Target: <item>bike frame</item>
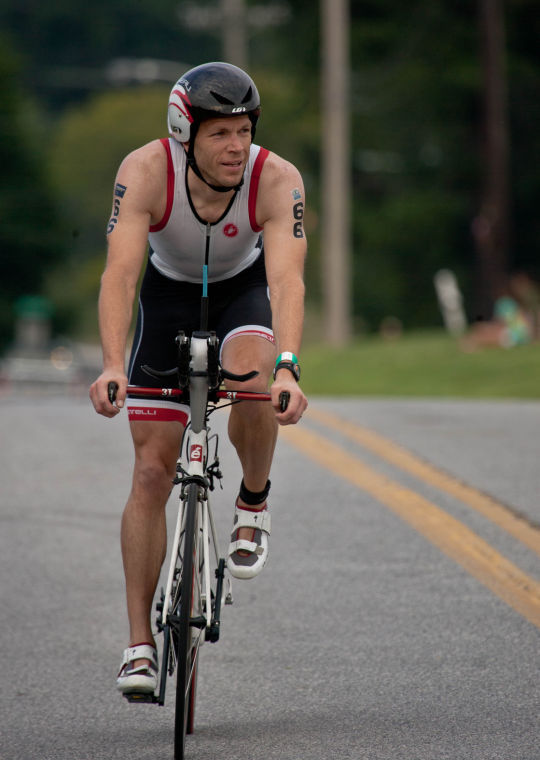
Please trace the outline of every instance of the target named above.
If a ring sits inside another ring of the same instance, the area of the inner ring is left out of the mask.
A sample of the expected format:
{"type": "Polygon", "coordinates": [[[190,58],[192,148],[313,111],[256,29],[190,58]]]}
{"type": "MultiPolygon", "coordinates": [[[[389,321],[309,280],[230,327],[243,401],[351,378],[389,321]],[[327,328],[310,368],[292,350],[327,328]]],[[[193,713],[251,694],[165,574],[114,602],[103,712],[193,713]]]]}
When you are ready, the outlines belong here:
{"type": "MultiPolygon", "coordinates": [[[[215,448],[212,454],[208,424],[209,406],[223,400],[232,404],[244,401],[271,401],[271,393],[229,390],[209,390],[209,343],[210,333],[200,332],[193,335],[189,341],[190,353],[188,393],[183,388],[128,386],[127,393],[148,398],[189,398],[190,421],[186,427],[177,464],[177,477],[174,482],[181,485],[179,507],[171,549],[170,562],[165,589],[159,606],[158,628],[167,633],[167,650],[170,643],[170,617],[173,605],[172,596],[177,568],[177,560],[185,523],[185,513],[184,490],[189,483],[196,483],[201,488],[197,506],[197,524],[200,528],[200,539],[196,539],[194,547],[185,547],[184,551],[194,550],[195,567],[203,567],[202,588],[195,589],[202,601],[205,619],[201,622],[196,649],[206,640],[217,641],[219,637],[221,603],[232,604],[232,586],[230,577],[225,578],[225,561],[221,556],[216,528],[207,493],[213,488],[213,477],[220,477],[217,455],[218,438],[215,434],[215,448]],[[216,568],[217,581],[214,596],[214,610],[212,615],[212,567],[216,568]]],[[[163,660],[161,681],[158,695],[126,695],[130,701],[147,701],[164,705],[168,664],[163,660]]],[[[199,584],[198,572],[195,583],[199,584]]]]}
{"type": "MultiPolygon", "coordinates": [[[[218,620],[212,618],[211,601],[211,565],[219,569],[220,557],[218,536],[208,497],[199,499],[197,523],[201,528],[202,547],[197,547],[198,556],[197,560],[204,568],[204,588],[199,590],[206,612],[206,638],[212,638],[215,634],[211,628],[218,620]],[[212,555],[212,544],[214,550],[212,555]]],[[[208,428],[204,427],[201,431],[186,430],[187,440],[183,448],[186,462],[180,457],[177,464],[177,470],[183,473],[181,482],[187,483],[199,478],[202,484],[207,480],[207,464],[210,460],[209,449],[208,428]]],[[[163,601],[164,621],[171,608],[171,594],[174,582],[175,560],[179,548],[184,522],[184,502],[181,497],[171,552],[171,559],[163,601]]],[[[229,577],[227,591],[220,594],[221,600],[232,604],[232,594],[230,578],[229,577]]],[[[206,495],[207,489],[206,483],[203,489],[206,495]]]]}

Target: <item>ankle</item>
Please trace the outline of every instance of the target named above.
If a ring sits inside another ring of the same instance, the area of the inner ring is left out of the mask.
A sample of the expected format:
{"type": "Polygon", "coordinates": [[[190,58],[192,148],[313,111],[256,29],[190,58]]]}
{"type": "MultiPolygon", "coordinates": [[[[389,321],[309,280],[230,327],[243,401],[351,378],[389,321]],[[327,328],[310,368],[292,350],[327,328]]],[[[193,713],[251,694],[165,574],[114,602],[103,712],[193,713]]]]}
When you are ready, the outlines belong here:
{"type": "Polygon", "coordinates": [[[156,650],[156,645],[155,641],[152,636],[145,639],[140,639],[138,640],[130,639],[129,647],[132,648],[138,646],[142,646],[147,645],[152,647],[156,650]],[[131,643],[131,641],[135,641],[135,643],[131,643]]]}
{"type": "Polygon", "coordinates": [[[242,508],[246,508],[251,511],[259,511],[264,508],[269,492],[271,483],[268,479],[263,490],[258,492],[251,491],[245,486],[244,479],[242,479],[238,497],[237,500],[237,504],[242,508]]]}
{"type": "Polygon", "coordinates": [[[243,511],[258,512],[263,511],[267,506],[266,500],[260,504],[256,505],[246,505],[243,501],[239,496],[237,499],[236,506],[240,509],[245,510],[243,511]]]}

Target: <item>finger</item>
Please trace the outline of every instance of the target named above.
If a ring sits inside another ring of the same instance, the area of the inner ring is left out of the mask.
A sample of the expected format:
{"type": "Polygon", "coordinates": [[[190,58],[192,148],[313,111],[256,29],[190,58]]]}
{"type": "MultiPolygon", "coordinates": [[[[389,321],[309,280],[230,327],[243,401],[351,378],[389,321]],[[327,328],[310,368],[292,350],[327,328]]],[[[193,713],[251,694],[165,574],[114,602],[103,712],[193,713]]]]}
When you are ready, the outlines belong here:
{"type": "Polygon", "coordinates": [[[294,424],[298,422],[301,417],[305,407],[303,403],[295,399],[290,401],[286,411],[277,414],[276,416],[279,423],[283,425],[294,424]]]}
{"type": "Polygon", "coordinates": [[[110,402],[108,392],[105,396],[100,399],[99,407],[97,411],[104,416],[111,418],[117,415],[120,410],[115,403],[110,402]]]}
{"type": "Polygon", "coordinates": [[[112,405],[117,412],[119,410],[124,407],[127,393],[127,385],[123,382],[118,382],[115,380],[107,382],[107,398],[108,404],[112,405]]]}
{"type": "Polygon", "coordinates": [[[114,417],[119,413],[120,409],[112,403],[111,398],[114,394],[112,386],[117,384],[115,383],[104,384],[97,382],[90,387],[90,397],[95,409],[97,413],[108,418],[114,417]]]}

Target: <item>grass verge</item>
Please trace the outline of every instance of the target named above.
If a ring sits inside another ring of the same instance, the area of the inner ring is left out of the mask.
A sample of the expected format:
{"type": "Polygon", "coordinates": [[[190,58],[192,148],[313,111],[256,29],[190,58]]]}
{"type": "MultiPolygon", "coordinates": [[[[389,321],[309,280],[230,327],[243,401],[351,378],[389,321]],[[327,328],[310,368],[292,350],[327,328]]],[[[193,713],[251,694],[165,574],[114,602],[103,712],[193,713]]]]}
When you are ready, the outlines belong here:
{"type": "Polygon", "coordinates": [[[336,348],[322,345],[308,344],[302,352],[302,386],[307,395],[355,395],[484,398],[540,399],[540,345],[534,344],[507,349],[497,348],[482,349],[471,353],[464,353],[457,341],[441,331],[408,333],[395,340],[387,340],[377,337],[367,337],[356,341],[346,348],[336,348]]]}

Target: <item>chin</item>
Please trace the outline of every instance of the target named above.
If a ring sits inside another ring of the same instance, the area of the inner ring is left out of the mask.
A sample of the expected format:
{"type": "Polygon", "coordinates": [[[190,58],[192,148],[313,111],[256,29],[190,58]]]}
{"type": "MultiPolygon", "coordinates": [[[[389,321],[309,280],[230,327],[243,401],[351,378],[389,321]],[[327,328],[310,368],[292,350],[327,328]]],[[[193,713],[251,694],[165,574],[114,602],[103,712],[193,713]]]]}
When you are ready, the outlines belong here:
{"type": "Polygon", "coordinates": [[[229,175],[220,179],[217,184],[228,187],[234,188],[241,181],[243,176],[243,172],[233,176],[229,175]]]}

